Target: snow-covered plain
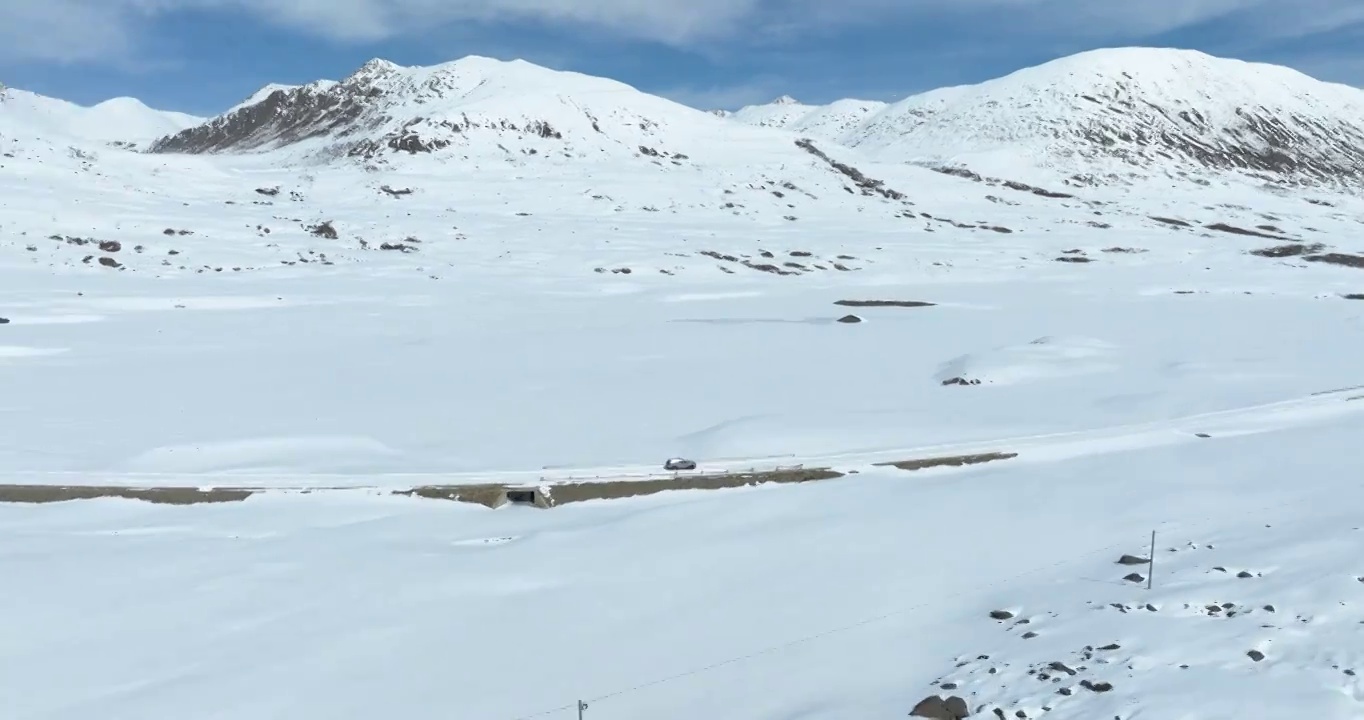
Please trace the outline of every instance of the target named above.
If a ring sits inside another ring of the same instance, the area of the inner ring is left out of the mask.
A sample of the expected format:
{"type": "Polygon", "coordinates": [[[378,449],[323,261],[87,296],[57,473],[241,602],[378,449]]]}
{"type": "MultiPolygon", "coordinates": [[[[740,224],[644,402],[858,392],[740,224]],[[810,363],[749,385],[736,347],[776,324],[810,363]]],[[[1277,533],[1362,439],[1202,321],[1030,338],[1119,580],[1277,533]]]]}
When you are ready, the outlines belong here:
{"type": "MultiPolygon", "coordinates": [[[[885,184],[861,185],[779,129],[749,127],[653,99],[624,102],[641,126],[688,129],[658,138],[662,158],[608,133],[564,133],[574,152],[528,152],[553,139],[493,130],[498,98],[478,97],[479,116],[446,152],[328,164],[298,155],[190,156],[141,154],[62,131],[36,141],[0,110],[0,350],[0,469],[7,484],[276,487],[236,504],[169,507],[108,500],[0,508],[0,707],[21,720],[228,718],[568,718],[642,718],[795,719],[904,716],[925,694],[961,695],[979,716],[1146,719],[1359,716],[1364,628],[1357,443],[1364,425],[1361,269],[1312,258],[1360,254],[1364,200],[1322,190],[1269,188],[1229,175],[1035,191],[902,165],[819,139],[818,150],[885,184]],[[859,472],[827,482],[497,510],[389,495],[414,485],[651,473],[668,456],[694,457],[706,471],[806,464],[859,472]],[[972,468],[904,471],[874,464],[977,451],[1018,455],[972,468]],[[1155,588],[1124,580],[1119,554],[1143,555],[1157,530],[1155,588]],[[850,307],[837,301],[927,301],[924,307],[850,307]]],[[[568,86],[549,107],[582,107],[568,86]]]]}

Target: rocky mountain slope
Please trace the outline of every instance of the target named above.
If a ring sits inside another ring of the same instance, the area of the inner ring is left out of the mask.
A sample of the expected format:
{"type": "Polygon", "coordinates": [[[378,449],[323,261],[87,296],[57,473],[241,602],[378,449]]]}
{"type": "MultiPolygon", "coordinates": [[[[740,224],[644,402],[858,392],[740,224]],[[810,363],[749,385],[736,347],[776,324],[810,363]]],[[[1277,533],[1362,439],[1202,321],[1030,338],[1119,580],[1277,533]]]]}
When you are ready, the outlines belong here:
{"type": "Polygon", "coordinates": [[[1232,173],[1271,183],[1356,186],[1364,182],[1364,90],[1323,82],[1284,67],[1217,58],[1196,51],[1124,47],[1080,53],[976,85],[946,88],[917,95],[857,117],[866,104],[843,101],[829,106],[808,108],[786,104],[751,107],[734,114],[733,120],[812,134],[875,153],[878,157],[907,162],[960,164],[995,175],[1022,166],[1050,170],[1081,183],[1113,182],[1135,177],[1217,173],[1232,173]]]}
{"type": "Polygon", "coordinates": [[[1076,185],[1120,184],[1134,179],[1194,177],[1199,183],[1235,177],[1257,183],[1352,187],[1364,184],[1364,90],[1320,82],[1288,68],[1218,58],[1192,51],[1124,47],[1080,53],[980,84],[934,90],[893,104],[847,99],[824,106],[808,106],[788,97],[731,113],[703,113],[607,79],[551,70],[525,62],[472,57],[430,67],[405,67],[374,59],[342,81],[323,80],[301,86],[269,85],[219,117],[156,140],[152,152],[203,154],[287,150],[290,158],[331,161],[342,157],[377,164],[402,155],[426,155],[455,160],[493,157],[518,162],[644,157],[681,164],[700,153],[724,161],[739,144],[789,145],[794,139],[776,129],[857,149],[878,160],[956,167],[990,176],[1076,185]]]}
{"type": "Polygon", "coordinates": [[[161,139],[151,149],[158,153],[230,153],[287,149],[320,159],[351,158],[374,160],[397,154],[438,154],[441,158],[490,154],[514,159],[535,156],[587,159],[638,155],[681,162],[718,136],[743,139],[754,134],[733,135],[733,125],[711,115],[646,93],[612,80],[546,69],[523,61],[505,62],[482,57],[469,57],[432,67],[403,67],[384,60],[372,60],[342,81],[320,81],[299,87],[269,86],[238,106],[204,124],[161,139]]]}
{"type": "MultiPolygon", "coordinates": [[[[38,136],[32,143],[8,138],[0,164],[14,189],[0,204],[0,231],[26,262],[160,273],[249,272],[277,265],[364,262],[442,278],[429,263],[501,269],[515,258],[570,273],[678,275],[690,272],[795,276],[863,271],[873,255],[903,247],[906,262],[921,263],[934,243],[955,255],[979,243],[1025,262],[1083,264],[1172,241],[1184,259],[1189,235],[1216,237],[1276,262],[1364,266],[1350,239],[1364,219],[1355,200],[1318,191],[1200,190],[1197,176],[1151,191],[1075,186],[1105,178],[1102,159],[1080,140],[1053,137],[1054,152],[1023,131],[1042,132],[1021,120],[1010,126],[978,120],[947,138],[1017,134],[1018,143],[996,142],[994,154],[946,155],[915,165],[884,128],[910,105],[847,102],[814,109],[787,98],[769,108],[749,108],[725,119],[610,81],[526,64],[473,57],[433,67],[406,68],[374,60],[343,81],[266,87],[217,118],[156,140],[148,153],[98,145],[98,132],[52,122],[14,123],[23,113],[0,113],[0,129],[22,125],[38,136]],[[1077,163],[1070,175],[1036,181],[1030,174],[1064,161],[1077,163]],[[581,223],[572,244],[562,233],[568,218],[581,223]],[[640,254],[618,255],[628,235],[640,254]],[[830,238],[822,250],[796,237],[830,238]],[[1159,239],[1130,241],[1132,231],[1159,239]],[[104,246],[133,249],[95,253],[104,246]]],[[[988,109],[997,99],[949,104],[952,97],[1003,98],[987,86],[930,93],[945,109],[921,116],[920,132],[949,127],[943,113],[988,109]]],[[[1054,102],[1058,86],[1037,80],[1030,102],[1015,77],[995,84],[1015,88],[1019,106],[1054,102]]],[[[1171,151],[1158,148],[1157,171],[1177,175],[1184,168],[1171,151]]],[[[67,105],[34,96],[22,96],[29,107],[67,105]]],[[[1147,57],[1150,52],[1100,54],[1098,58],[1147,57]]],[[[1216,114],[1206,108],[1188,111],[1206,120],[1216,114]]],[[[1331,180],[1352,170],[1342,161],[1331,180]]],[[[1172,82],[1169,91],[1197,94],[1172,82]]]]}

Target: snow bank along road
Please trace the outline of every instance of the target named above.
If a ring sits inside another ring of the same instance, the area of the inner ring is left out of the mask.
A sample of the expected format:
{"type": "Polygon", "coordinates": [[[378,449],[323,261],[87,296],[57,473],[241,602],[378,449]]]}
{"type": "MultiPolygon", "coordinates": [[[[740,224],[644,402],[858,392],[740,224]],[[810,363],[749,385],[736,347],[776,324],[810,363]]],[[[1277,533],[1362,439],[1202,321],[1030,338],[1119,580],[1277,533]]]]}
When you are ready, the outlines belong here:
{"type": "Polygon", "coordinates": [[[757,458],[702,463],[695,472],[659,473],[647,466],[622,466],[552,470],[454,474],[397,474],[381,476],[366,484],[355,483],[353,476],[256,474],[242,473],[212,477],[166,474],[102,474],[95,477],[74,473],[51,472],[12,475],[11,483],[0,485],[0,502],[47,502],[104,497],[121,497],[173,504],[241,501],[261,491],[377,490],[495,505],[502,503],[507,489],[539,489],[543,494],[525,498],[547,506],[583,500],[627,497],[677,489],[714,489],[771,482],[784,483],[832,479],[880,465],[915,471],[1000,461],[1041,462],[1257,434],[1317,423],[1364,411],[1363,385],[1322,391],[1299,398],[1166,420],[1080,431],[1005,438],[995,440],[905,448],[863,453],[831,454],[805,457],[757,458]],[[493,490],[493,496],[476,490],[493,490]]]}

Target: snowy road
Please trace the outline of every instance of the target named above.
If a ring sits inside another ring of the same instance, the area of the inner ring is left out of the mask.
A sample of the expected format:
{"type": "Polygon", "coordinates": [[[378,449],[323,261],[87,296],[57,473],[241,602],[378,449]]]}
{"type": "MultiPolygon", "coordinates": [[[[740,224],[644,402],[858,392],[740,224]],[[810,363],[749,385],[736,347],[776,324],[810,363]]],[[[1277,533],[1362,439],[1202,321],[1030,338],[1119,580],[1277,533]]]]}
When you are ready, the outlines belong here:
{"type": "Polygon", "coordinates": [[[1271,433],[1330,421],[1364,411],[1364,386],[1320,391],[1293,399],[1164,420],[1079,431],[1010,437],[984,441],[899,448],[868,452],[734,459],[723,461],[702,460],[696,471],[675,473],[663,472],[652,466],[611,466],[565,469],[441,474],[437,473],[390,474],[368,477],[358,482],[354,476],[317,474],[281,474],[241,472],[217,475],[162,473],[80,473],[64,472],[8,473],[6,484],[138,488],[254,488],[283,490],[346,489],[402,490],[415,487],[495,484],[516,485],[550,485],[566,482],[608,482],[735,473],[767,473],[797,467],[863,471],[879,464],[997,453],[1017,454],[1010,463],[1047,462],[1092,455],[1101,455],[1185,443],[1204,443],[1223,438],[1271,433]]]}

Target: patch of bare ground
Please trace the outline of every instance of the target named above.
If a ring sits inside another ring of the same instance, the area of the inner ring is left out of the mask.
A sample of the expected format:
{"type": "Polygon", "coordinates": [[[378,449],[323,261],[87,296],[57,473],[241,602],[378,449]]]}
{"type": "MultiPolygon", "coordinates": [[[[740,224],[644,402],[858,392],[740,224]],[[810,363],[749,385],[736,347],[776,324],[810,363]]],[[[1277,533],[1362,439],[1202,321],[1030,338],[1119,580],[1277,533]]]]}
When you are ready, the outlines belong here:
{"type": "Polygon", "coordinates": [[[1191,223],[1178,219],[1159,216],[1149,216],[1152,220],[1172,226],[1185,228],[1192,227],[1191,223]]]}
{"type": "Polygon", "coordinates": [[[495,508],[510,502],[530,504],[545,508],[591,500],[607,500],[646,496],[673,490],[713,490],[751,486],[770,483],[787,484],[810,482],[844,477],[844,473],[826,468],[797,468],[743,473],[680,475],[675,477],[632,480],[558,483],[535,486],[512,486],[496,484],[449,486],[424,486],[395,492],[395,494],[432,499],[452,500],[495,508]]]}
{"type": "MultiPolygon", "coordinates": [[[[784,276],[792,276],[823,271],[832,271],[850,272],[859,269],[845,265],[842,261],[854,261],[858,258],[840,253],[835,260],[817,257],[811,251],[793,250],[786,253],[791,257],[802,259],[806,262],[785,261],[778,263],[774,252],[767,250],[760,250],[758,254],[763,258],[774,260],[774,262],[763,262],[753,259],[748,255],[737,255],[709,250],[703,250],[696,253],[724,263],[736,263],[751,270],[784,276]]],[[[721,264],[717,266],[724,272],[733,274],[733,269],[721,264]]],[[[596,272],[606,272],[603,268],[596,272]]]]}
{"type": "Polygon", "coordinates": [[[1314,397],[1337,394],[1360,390],[1364,390],[1364,385],[1356,385],[1358,386],[1353,386],[1338,388],[1311,393],[1311,396],[1314,397]]]}
{"type": "Polygon", "coordinates": [[[1343,299],[1352,300],[1364,300],[1364,293],[1351,293],[1349,294],[1343,294],[1342,297],[1343,299]]]}
{"type": "Polygon", "coordinates": [[[203,489],[192,487],[137,488],[127,487],[21,485],[0,485],[0,503],[43,504],[103,498],[114,498],[138,500],[155,504],[186,505],[237,502],[243,501],[260,491],[254,489],[238,488],[223,488],[203,489]]]}
{"type": "Polygon", "coordinates": [[[1006,180],[1001,183],[1004,187],[1021,192],[1028,192],[1042,197],[1060,199],[1067,199],[1075,197],[1071,194],[1053,191],[1019,182],[1006,180]]]}
{"type": "Polygon", "coordinates": [[[603,483],[585,482],[554,485],[549,488],[553,505],[596,499],[616,499],[649,495],[671,490],[689,489],[712,490],[751,486],[770,483],[781,484],[792,484],[840,478],[844,473],[827,468],[801,468],[795,469],[709,475],[680,476],[673,478],[603,483]]]}
{"type": "Polygon", "coordinates": [[[331,220],[327,220],[305,227],[306,231],[315,236],[334,240],[339,238],[339,235],[331,220]]]}
{"type": "Polygon", "coordinates": [[[1016,191],[1030,193],[1041,197],[1059,199],[1070,199],[1076,197],[1068,193],[1054,191],[1020,182],[992,177],[986,177],[964,167],[956,166],[935,166],[930,168],[936,172],[994,186],[1000,186],[1016,191]]]}
{"type": "Polygon", "coordinates": [[[1289,240],[1290,238],[1275,234],[1243,228],[1223,223],[1214,223],[1203,226],[1207,229],[1238,235],[1259,237],[1278,240],[1289,240]]]}
{"type": "MultiPolygon", "coordinates": [[[[517,499],[515,495],[509,498],[508,487],[503,485],[461,485],[459,486],[424,486],[403,490],[394,491],[394,494],[429,499],[447,500],[482,505],[489,507],[497,507],[517,499]]],[[[524,492],[529,493],[530,503],[539,505],[543,504],[543,497],[536,488],[525,488],[524,492]]]]}
{"type": "Polygon", "coordinates": [[[839,300],[834,303],[836,305],[850,307],[903,307],[907,308],[930,307],[935,306],[936,303],[921,301],[879,300],[839,300]]]}
{"type": "Polygon", "coordinates": [[[908,471],[914,471],[938,467],[960,467],[1016,458],[1019,453],[1007,452],[991,452],[987,453],[935,457],[882,463],[877,463],[877,466],[887,466],[908,471]]]}
{"type": "Polygon", "coordinates": [[[1102,249],[1101,252],[1107,253],[1130,254],[1137,254],[1149,252],[1147,249],[1141,248],[1116,246],[1102,249]]]}
{"type": "Polygon", "coordinates": [[[906,196],[900,192],[885,186],[883,181],[867,177],[857,168],[833,159],[815,145],[811,139],[802,138],[795,141],[798,147],[829,165],[833,169],[853,182],[865,196],[878,195],[888,200],[908,202],[906,196]]]}
{"type": "Polygon", "coordinates": [[[1253,255],[1270,258],[1279,258],[1300,256],[1319,252],[1325,248],[1319,244],[1308,245],[1296,243],[1285,244],[1248,251],[1253,255]]]}
{"type": "Polygon", "coordinates": [[[1306,261],[1311,262],[1330,264],[1347,267],[1364,269],[1364,256],[1344,253],[1324,253],[1326,254],[1306,255],[1302,258],[1306,261]]]}

